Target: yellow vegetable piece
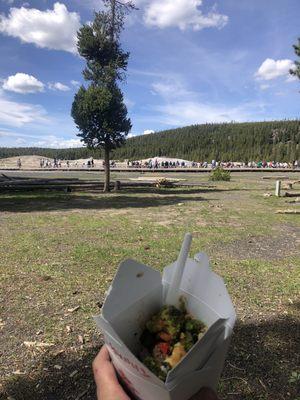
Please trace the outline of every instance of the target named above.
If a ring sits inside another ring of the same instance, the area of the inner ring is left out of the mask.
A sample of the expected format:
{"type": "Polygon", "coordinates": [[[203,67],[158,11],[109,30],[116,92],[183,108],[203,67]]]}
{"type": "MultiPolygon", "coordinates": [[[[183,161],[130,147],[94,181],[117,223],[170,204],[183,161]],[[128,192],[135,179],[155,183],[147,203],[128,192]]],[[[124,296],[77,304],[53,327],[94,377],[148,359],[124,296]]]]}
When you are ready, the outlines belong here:
{"type": "Polygon", "coordinates": [[[179,363],[184,356],[185,356],[186,352],[183,346],[180,342],[179,342],[174,345],[174,347],[171,356],[167,357],[165,361],[166,362],[173,368],[179,363]]]}

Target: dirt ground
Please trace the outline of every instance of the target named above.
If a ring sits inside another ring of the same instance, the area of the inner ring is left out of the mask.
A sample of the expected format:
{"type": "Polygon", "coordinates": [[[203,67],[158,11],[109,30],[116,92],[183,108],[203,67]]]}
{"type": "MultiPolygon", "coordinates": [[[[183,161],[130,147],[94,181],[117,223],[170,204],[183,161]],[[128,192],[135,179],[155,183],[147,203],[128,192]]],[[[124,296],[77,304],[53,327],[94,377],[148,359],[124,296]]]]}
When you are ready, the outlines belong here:
{"type": "MultiPolygon", "coordinates": [[[[40,160],[42,159],[47,160],[53,164],[53,159],[45,157],[40,156],[22,156],[18,157],[0,158],[0,168],[18,168],[18,160],[21,159],[21,168],[25,170],[30,169],[40,168],[40,160]]],[[[88,159],[79,159],[77,160],[70,160],[68,165],[72,168],[79,167],[86,165],[88,159]]],[[[94,160],[95,167],[102,167],[103,160],[94,160]]],[[[62,161],[62,167],[67,167],[66,160],[62,161]]]]}
{"type": "MultiPolygon", "coordinates": [[[[32,399],[50,400],[73,399],[95,399],[95,390],[91,370],[91,363],[102,343],[101,335],[95,327],[92,316],[100,312],[105,295],[120,261],[130,257],[161,270],[166,265],[176,259],[184,233],[189,230],[193,235],[192,255],[201,250],[207,252],[214,270],[224,278],[238,315],[238,319],[218,391],[220,399],[299,400],[300,376],[299,346],[300,342],[300,215],[275,214],[278,209],[299,209],[298,203],[287,203],[288,198],[263,197],[265,193],[274,193],[275,180],[263,180],[264,173],[245,174],[232,174],[232,182],[216,183],[208,187],[165,189],[146,188],[128,190],[109,194],[80,192],[71,194],[47,192],[0,193],[0,241],[1,245],[0,268],[1,277],[0,308],[0,356],[1,360],[0,385],[0,398],[13,400],[32,399]]],[[[207,184],[208,175],[176,174],[190,182],[207,184]]],[[[113,174],[113,178],[124,180],[132,178],[125,174],[113,174]]],[[[293,179],[300,179],[300,173],[291,175],[293,179]]],[[[84,180],[85,172],[77,175],[84,180]]]]}

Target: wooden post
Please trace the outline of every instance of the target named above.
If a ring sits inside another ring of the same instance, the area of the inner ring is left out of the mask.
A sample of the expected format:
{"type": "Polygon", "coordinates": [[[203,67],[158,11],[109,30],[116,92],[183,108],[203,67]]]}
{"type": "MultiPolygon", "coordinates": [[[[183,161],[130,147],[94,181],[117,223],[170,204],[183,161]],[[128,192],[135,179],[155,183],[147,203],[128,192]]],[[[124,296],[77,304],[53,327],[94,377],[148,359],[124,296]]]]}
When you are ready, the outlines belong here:
{"type": "Polygon", "coordinates": [[[110,152],[108,147],[106,145],[104,153],[105,169],[105,174],[104,187],[103,191],[105,192],[109,192],[110,190],[110,152]]]}
{"type": "Polygon", "coordinates": [[[280,197],[281,187],[281,181],[277,180],[276,182],[275,195],[275,196],[280,197]]]}
{"type": "Polygon", "coordinates": [[[121,182],[117,180],[116,182],[115,180],[114,191],[116,191],[116,192],[120,190],[121,184],[121,182]]]}

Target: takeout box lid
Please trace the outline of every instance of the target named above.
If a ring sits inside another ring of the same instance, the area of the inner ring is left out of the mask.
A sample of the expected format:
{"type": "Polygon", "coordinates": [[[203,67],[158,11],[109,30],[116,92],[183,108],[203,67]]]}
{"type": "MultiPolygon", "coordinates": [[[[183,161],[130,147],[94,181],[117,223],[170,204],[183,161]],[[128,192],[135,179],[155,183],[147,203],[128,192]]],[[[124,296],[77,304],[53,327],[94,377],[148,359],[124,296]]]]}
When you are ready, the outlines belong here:
{"type": "MultiPolygon", "coordinates": [[[[202,303],[207,306],[207,310],[217,314],[221,319],[227,319],[226,326],[232,330],[236,320],[236,315],[235,310],[225,284],[223,279],[211,270],[209,259],[206,253],[197,253],[194,257],[194,259],[188,258],[181,282],[180,289],[182,295],[191,295],[202,303]]],[[[175,262],[164,268],[163,273],[162,280],[164,292],[162,293],[165,299],[172,275],[172,270],[175,266],[175,262]]],[[[188,306],[189,312],[197,318],[197,310],[192,308],[191,302],[188,306]]],[[[207,320],[210,317],[202,314],[198,318],[211,325],[211,321],[207,320]]],[[[197,302],[195,307],[198,307],[197,302]]]]}
{"type": "Polygon", "coordinates": [[[118,315],[127,310],[129,306],[145,296],[145,291],[150,292],[157,288],[161,288],[161,276],[160,272],[143,264],[131,259],[127,259],[121,263],[118,269],[110,287],[108,290],[102,309],[102,315],[107,321],[111,321],[118,315]]]}
{"type": "Polygon", "coordinates": [[[133,260],[127,260],[121,263],[104,302],[101,316],[95,318],[98,326],[103,330],[106,338],[114,346],[115,352],[114,357],[122,363],[122,359],[127,361],[126,368],[134,373],[142,376],[153,384],[162,387],[167,387],[177,381],[183,376],[203,366],[214,350],[214,345],[220,336],[223,340],[230,336],[235,320],[235,313],[225,285],[222,279],[211,271],[207,257],[204,253],[200,253],[195,256],[196,260],[188,259],[185,268],[180,288],[181,293],[189,298],[188,310],[196,317],[203,320],[209,328],[208,332],[194,346],[174,369],[169,372],[165,383],[147,369],[124,342],[124,332],[129,342],[133,324],[138,325],[136,319],[140,318],[140,329],[151,316],[162,307],[174,263],[166,267],[162,277],[160,273],[152,268],[133,260]],[[114,328],[117,323],[123,334],[114,328]],[[147,377],[143,376],[147,370],[147,377]],[[141,310],[142,315],[138,315],[141,310]],[[201,311],[199,316],[199,307],[201,311]]]}
{"type": "MultiPolygon", "coordinates": [[[[145,296],[145,294],[159,288],[163,285],[162,292],[163,300],[166,296],[166,291],[171,280],[172,270],[175,265],[175,262],[167,266],[163,270],[163,275],[158,271],[137,261],[131,259],[127,259],[121,263],[118,269],[110,287],[107,292],[105,300],[102,309],[102,315],[107,321],[111,321],[117,315],[128,309],[129,306],[145,296]]],[[[188,258],[181,282],[180,289],[188,294],[193,294],[194,297],[205,303],[222,318],[229,319],[228,324],[232,329],[236,319],[236,314],[230,297],[223,279],[211,270],[208,256],[204,253],[197,253],[193,259],[188,258]]]]}

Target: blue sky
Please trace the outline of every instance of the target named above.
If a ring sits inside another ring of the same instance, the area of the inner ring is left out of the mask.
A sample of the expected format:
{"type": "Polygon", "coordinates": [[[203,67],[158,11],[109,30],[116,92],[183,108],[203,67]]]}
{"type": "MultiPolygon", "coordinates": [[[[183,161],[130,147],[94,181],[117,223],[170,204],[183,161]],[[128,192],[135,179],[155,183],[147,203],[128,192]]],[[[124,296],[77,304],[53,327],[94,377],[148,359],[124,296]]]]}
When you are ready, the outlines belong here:
{"type": "MultiPolygon", "coordinates": [[[[139,135],[160,130],[197,123],[229,121],[248,121],[299,118],[299,81],[292,79],[288,72],[296,58],[292,46],[300,35],[299,22],[300,0],[137,0],[138,9],[127,20],[126,29],[122,37],[123,47],[131,52],[127,82],[123,88],[126,102],[133,125],[131,135],[139,135]]],[[[80,84],[84,82],[81,74],[85,62],[76,54],[75,35],[80,25],[92,20],[94,9],[98,10],[102,2],[94,0],[72,0],[55,2],[47,0],[0,0],[0,146],[72,147],[80,145],[76,128],[70,116],[70,110],[74,95],[80,84]]]]}

